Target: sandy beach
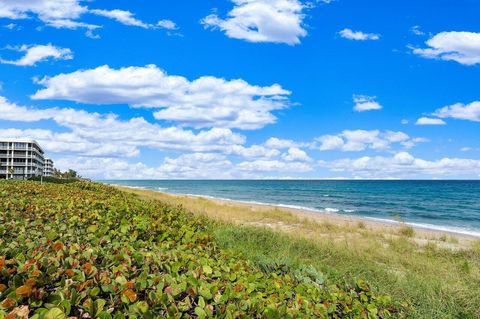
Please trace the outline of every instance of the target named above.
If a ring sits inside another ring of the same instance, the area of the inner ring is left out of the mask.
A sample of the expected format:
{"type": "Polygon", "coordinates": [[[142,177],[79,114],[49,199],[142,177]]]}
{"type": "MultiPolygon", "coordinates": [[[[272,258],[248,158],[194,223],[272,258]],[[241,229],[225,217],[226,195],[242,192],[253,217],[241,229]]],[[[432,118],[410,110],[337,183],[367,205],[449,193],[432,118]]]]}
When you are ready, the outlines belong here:
{"type": "Polygon", "coordinates": [[[200,214],[227,222],[270,228],[308,237],[312,236],[332,236],[332,234],[340,240],[356,238],[359,232],[367,231],[380,237],[395,237],[406,236],[420,245],[435,244],[442,248],[455,249],[468,248],[480,239],[476,236],[458,233],[445,230],[429,229],[412,225],[398,221],[382,221],[361,217],[337,214],[332,212],[323,212],[297,208],[263,204],[221,199],[192,195],[179,195],[156,191],[135,188],[116,186],[124,190],[137,194],[145,198],[161,200],[171,204],[181,205],[194,213],[200,214]]]}

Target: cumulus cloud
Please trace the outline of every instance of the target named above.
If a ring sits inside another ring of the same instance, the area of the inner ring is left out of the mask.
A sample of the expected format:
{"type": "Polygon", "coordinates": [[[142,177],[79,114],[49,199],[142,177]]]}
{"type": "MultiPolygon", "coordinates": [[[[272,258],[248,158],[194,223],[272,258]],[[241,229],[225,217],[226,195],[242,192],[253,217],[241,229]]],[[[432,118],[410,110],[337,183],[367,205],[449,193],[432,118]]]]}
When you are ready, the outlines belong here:
{"type": "Polygon", "coordinates": [[[445,125],[446,123],[442,119],[426,117],[422,117],[418,119],[415,124],[418,125],[445,125]]]}
{"type": "Polygon", "coordinates": [[[354,95],[353,98],[353,102],[355,103],[354,108],[355,111],[360,112],[368,111],[373,110],[378,110],[382,109],[382,105],[380,104],[376,101],[376,97],[372,96],[362,95],[354,95]]]}
{"type": "Polygon", "coordinates": [[[464,65],[474,65],[480,63],[480,33],[470,32],[458,32],[452,31],[450,32],[442,32],[435,35],[426,42],[427,48],[413,48],[413,53],[429,59],[437,59],[449,61],[455,61],[464,65]]]}
{"type": "Polygon", "coordinates": [[[390,157],[377,156],[373,157],[366,156],[355,159],[342,159],[329,162],[324,161],[320,161],[319,165],[330,169],[335,172],[347,173],[351,173],[353,177],[368,178],[421,178],[444,177],[469,177],[480,174],[480,160],[457,158],[444,158],[437,160],[427,160],[416,158],[408,152],[400,152],[390,157]]]}
{"type": "Polygon", "coordinates": [[[260,178],[263,172],[289,172],[304,172],[309,169],[305,163],[311,161],[307,154],[299,148],[290,148],[283,154],[277,149],[261,145],[246,146],[246,138],[225,128],[215,128],[195,132],[176,127],[164,127],[149,122],[142,118],[133,118],[126,120],[120,120],[117,115],[93,113],[71,108],[38,108],[22,106],[11,102],[0,96],[0,120],[31,123],[48,120],[54,122],[62,129],[58,132],[48,129],[20,129],[10,128],[0,129],[0,138],[31,138],[37,140],[47,152],[57,154],[56,159],[68,158],[68,160],[56,162],[78,170],[85,176],[100,178],[140,178],[144,176],[148,178],[260,178]],[[160,166],[151,168],[140,162],[131,162],[131,158],[137,157],[143,148],[183,154],[175,158],[167,156],[160,166]],[[234,163],[230,158],[235,159],[241,163],[234,163]],[[108,168],[100,163],[111,164],[108,168]]]}
{"type": "Polygon", "coordinates": [[[377,40],[381,39],[379,34],[371,33],[365,33],[361,31],[354,31],[350,29],[347,28],[342,30],[339,33],[341,37],[350,40],[362,41],[371,40],[377,40]]]}
{"type": "Polygon", "coordinates": [[[20,1],[16,0],[4,0],[0,2],[0,18],[5,18],[17,20],[22,19],[27,19],[33,16],[35,16],[46,25],[56,28],[78,29],[83,28],[87,30],[86,35],[92,37],[97,37],[93,34],[93,30],[102,27],[100,26],[81,22],[77,20],[84,14],[88,12],[88,7],[80,4],[85,1],[77,0],[24,0],[20,1]]]}
{"type": "Polygon", "coordinates": [[[285,161],[290,162],[296,162],[294,161],[303,162],[312,162],[312,157],[308,156],[306,152],[296,147],[292,147],[288,149],[287,153],[283,154],[282,157],[285,161]]]}
{"type": "Polygon", "coordinates": [[[292,140],[282,139],[274,137],[270,137],[265,143],[266,146],[270,148],[277,149],[281,149],[292,148],[300,146],[300,144],[292,140]]]}
{"type": "Polygon", "coordinates": [[[337,135],[324,135],[315,139],[316,145],[313,147],[323,151],[339,150],[345,152],[352,151],[362,151],[367,149],[378,150],[388,150],[394,144],[398,144],[406,148],[410,148],[418,143],[427,141],[422,138],[412,138],[404,132],[400,132],[388,131],[382,132],[378,130],[344,130],[343,132],[337,135]]]}
{"type": "Polygon", "coordinates": [[[229,12],[227,17],[223,19],[216,14],[212,14],[204,18],[201,22],[207,28],[217,28],[224,32],[228,37],[232,38],[245,40],[251,42],[264,42],[285,43],[290,45],[294,45],[300,43],[300,39],[306,36],[307,32],[303,26],[304,13],[303,12],[306,7],[303,3],[297,0],[231,0],[234,4],[234,8],[229,12]]]}
{"type": "Polygon", "coordinates": [[[125,121],[121,120],[114,114],[108,114],[90,113],[85,111],[68,108],[49,108],[43,109],[21,106],[11,102],[0,96],[0,120],[28,122],[35,122],[43,120],[52,120],[60,126],[71,130],[65,134],[60,134],[46,130],[15,130],[5,129],[0,131],[0,137],[27,137],[37,139],[46,145],[46,149],[53,152],[62,152],[69,149],[88,156],[84,151],[90,143],[99,147],[105,144],[111,145],[109,154],[116,155],[122,153],[126,156],[134,156],[138,154],[140,146],[160,150],[168,150],[202,152],[214,151],[231,152],[232,147],[245,144],[245,137],[228,129],[217,128],[196,132],[186,130],[176,127],[164,127],[148,122],[142,118],[133,118],[125,121]],[[60,141],[65,141],[64,146],[58,146],[60,141]]]}
{"type": "Polygon", "coordinates": [[[192,81],[180,76],[169,75],[154,65],[149,65],[144,67],[127,67],[119,69],[113,69],[108,66],[102,66],[95,69],[82,70],[67,74],[62,74],[52,77],[46,77],[36,82],[46,87],[33,94],[32,99],[48,99],[67,100],[84,103],[95,104],[126,104],[136,107],[148,107],[160,109],[153,114],[156,119],[178,122],[182,125],[198,128],[207,127],[216,127],[250,129],[257,129],[277,121],[272,111],[286,108],[290,105],[288,97],[291,93],[277,84],[264,87],[252,85],[241,79],[233,80],[227,80],[210,76],[204,76],[192,81]]]}
{"type": "Polygon", "coordinates": [[[88,7],[80,5],[81,0],[2,0],[0,3],[0,17],[12,19],[28,19],[30,14],[36,14],[41,21],[48,22],[58,20],[77,19],[84,13],[88,11],[88,7]]]}
{"type": "Polygon", "coordinates": [[[24,56],[16,60],[7,60],[0,57],[0,63],[8,64],[19,66],[35,66],[38,62],[42,62],[50,59],[55,60],[68,60],[73,59],[73,54],[71,50],[67,48],[62,48],[54,46],[51,44],[46,45],[23,45],[19,47],[9,47],[9,49],[20,52],[24,52],[24,56]]]}
{"type": "Polygon", "coordinates": [[[311,165],[306,163],[300,162],[285,162],[277,160],[256,160],[254,161],[247,161],[239,163],[235,168],[241,171],[254,172],[267,172],[284,173],[289,172],[302,173],[312,171],[313,169],[311,165]]]}
{"type": "Polygon", "coordinates": [[[480,101],[475,101],[469,104],[458,103],[438,109],[432,114],[441,118],[450,118],[480,122],[480,101]]]}
{"type": "Polygon", "coordinates": [[[230,160],[224,155],[216,153],[191,153],[181,155],[177,157],[165,157],[159,166],[149,166],[141,162],[134,162],[119,158],[99,157],[100,158],[80,157],[67,157],[56,161],[55,165],[61,169],[74,168],[86,176],[102,179],[128,179],[132,178],[141,179],[227,179],[261,178],[265,172],[277,174],[286,172],[295,173],[310,171],[311,167],[305,164],[294,162],[288,163],[276,160],[264,160],[246,161],[239,163],[235,163],[230,160]],[[97,168],[102,166],[102,170],[97,168]]]}
{"type": "Polygon", "coordinates": [[[247,158],[271,158],[279,156],[281,153],[279,150],[266,147],[259,145],[253,145],[249,147],[246,147],[242,145],[232,145],[229,149],[224,151],[229,154],[241,156],[247,158]]]}

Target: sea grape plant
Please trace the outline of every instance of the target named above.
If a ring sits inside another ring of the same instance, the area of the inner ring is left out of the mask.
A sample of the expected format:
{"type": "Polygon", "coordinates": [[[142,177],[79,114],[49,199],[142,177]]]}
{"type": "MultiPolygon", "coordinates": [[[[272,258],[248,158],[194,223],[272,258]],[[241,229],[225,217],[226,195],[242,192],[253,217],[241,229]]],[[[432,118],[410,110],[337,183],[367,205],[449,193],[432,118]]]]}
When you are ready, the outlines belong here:
{"type": "Polygon", "coordinates": [[[146,201],[109,186],[88,182],[64,184],[1,181],[0,186],[0,319],[9,318],[57,319],[68,318],[265,318],[385,318],[402,316],[402,309],[387,296],[375,294],[367,283],[358,280],[357,285],[348,289],[326,283],[316,270],[310,268],[290,273],[279,270],[262,270],[239,256],[234,256],[219,249],[206,221],[187,212],[180,207],[169,206],[157,201],[146,201]]]}

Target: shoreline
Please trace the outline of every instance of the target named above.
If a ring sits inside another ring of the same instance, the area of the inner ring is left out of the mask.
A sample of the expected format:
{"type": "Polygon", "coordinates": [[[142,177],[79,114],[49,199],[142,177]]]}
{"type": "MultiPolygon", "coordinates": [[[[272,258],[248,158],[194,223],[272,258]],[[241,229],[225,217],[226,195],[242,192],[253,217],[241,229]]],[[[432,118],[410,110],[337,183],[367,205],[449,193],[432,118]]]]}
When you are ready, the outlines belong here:
{"type": "MultiPolygon", "coordinates": [[[[406,227],[414,229],[414,239],[418,242],[430,241],[431,240],[438,241],[446,236],[454,238],[462,248],[469,245],[474,242],[480,240],[480,233],[476,233],[457,231],[449,229],[442,229],[443,226],[432,225],[430,226],[439,228],[432,228],[428,225],[384,219],[379,219],[366,216],[359,216],[339,214],[335,212],[324,211],[316,209],[311,209],[307,207],[299,207],[291,205],[264,203],[218,198],[206,195],[186,194],[179,194],[139,187],[110,184],[121,189],[127,189],[134,192],[143,193],[156,194],[161,197],[168,197],[179,200],[198,200],[209,201],[220,206],[242,207],[254,212],[258,211],[279,210],[293,215],[298,218],[307,220],[321,224],[331,224],[342,227],[343,226],[352,227],[361,224],[368,229],[383,233],[397,234],[406,227]]],[[[279,228],[275,225],[263,224],[265,226],[273,228],[279,228]]],[[[261,224],[251,221],[250,224],[254,225],[263,226],[261,224]]],[[[235,220],[235,216],[230,216],[232,222],[235,220]]],[[[249,224],[248,220],[244,220],[245,223],[249,224]]],[[[223,217],[229,222],[228,218],[223,217]]],[[[452,245],[442,245],[445,246],[454,246],[452,245]]]]}

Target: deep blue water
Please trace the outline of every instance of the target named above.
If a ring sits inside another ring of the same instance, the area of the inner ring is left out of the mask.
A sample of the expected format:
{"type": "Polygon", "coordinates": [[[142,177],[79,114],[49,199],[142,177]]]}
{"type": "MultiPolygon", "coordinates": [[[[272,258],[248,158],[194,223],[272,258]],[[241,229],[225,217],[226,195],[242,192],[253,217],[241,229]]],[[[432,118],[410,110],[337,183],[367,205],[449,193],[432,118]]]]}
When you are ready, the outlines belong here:
{"type": "Polygon", "coordinates": [[[137,180],[119,181],[103,181],[103,182],[177,194],[199,195],[225,199],[306,208],[321,213],[334,213],[393,221],[400,220],[418,227],[447,230],[480,236],[480,181],[373,181],[293,180],[137,180]]]}

